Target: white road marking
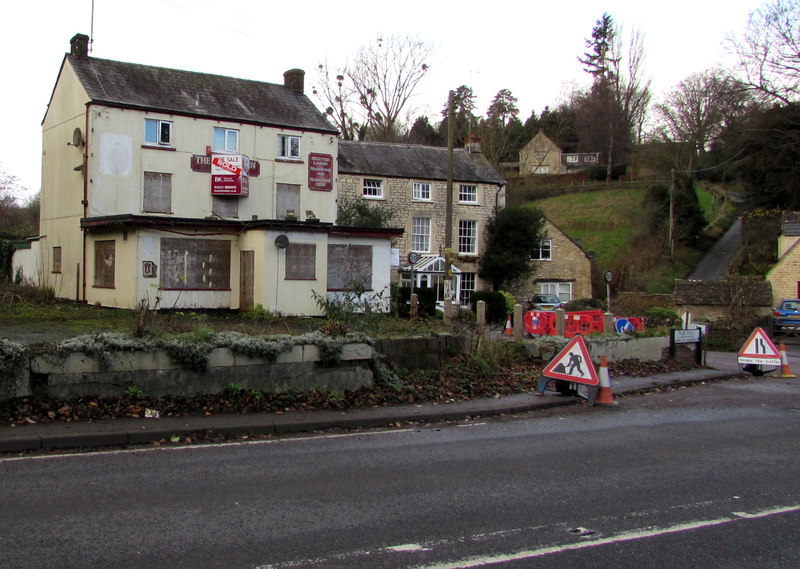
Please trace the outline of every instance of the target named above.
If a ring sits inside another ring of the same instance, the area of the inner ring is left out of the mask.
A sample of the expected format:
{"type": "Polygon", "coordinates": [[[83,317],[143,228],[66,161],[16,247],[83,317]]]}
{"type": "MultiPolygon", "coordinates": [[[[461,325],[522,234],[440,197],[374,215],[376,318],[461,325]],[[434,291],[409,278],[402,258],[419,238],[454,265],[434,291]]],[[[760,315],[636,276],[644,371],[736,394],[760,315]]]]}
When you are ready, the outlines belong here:
{"type": "Polygon", "coordinates": [[[615,535],[586,542],[571,544],[550,546],[501,555],[477,557],[451,562],[424,565],[414,569],[467,569],[491,565],[496,565],[508,562],[542,557],[559,553],[603,546],[613,544],[644,539],[727,524],[745,519],[756,519],[781,514],[792,513],[800,511],[800,505],[774,507],[749,514],[733,513],[731,517],[724,517],[715,519],[691,521],[663,528],[642,528],[621,532],[615,535]]]}
{"type": "MultiPolygon", "coordinates": [[[[292,442],[302,442],[312,440],[345,438],[414,432],[414,429],[390,429],[388,430],[330,434],[310,435],[299,437],[290,437],[269,439],[223,442],[217,443],[201,443],[177,446],[151,446],[139,448],[117,449],[116,450],[81,452],[77,450],[67,450],[57,454],[22,456],[0,457],[0,462],[12,462],[46,460],[70,458],[126,454],[135,454],[155,452],[184,451],[192,450],[197,451],[233,447],[256,445],[284,444],[292,442]]],[[[51,449],[40,449],[40,451],[46,452],[51,449]]]]}
{"type": "Polygon", "coordinates": [[[384,548],[389,551],[402,552],[410,552],[429,551],[430,549],[419,544],[406,544],[384,548]]]}

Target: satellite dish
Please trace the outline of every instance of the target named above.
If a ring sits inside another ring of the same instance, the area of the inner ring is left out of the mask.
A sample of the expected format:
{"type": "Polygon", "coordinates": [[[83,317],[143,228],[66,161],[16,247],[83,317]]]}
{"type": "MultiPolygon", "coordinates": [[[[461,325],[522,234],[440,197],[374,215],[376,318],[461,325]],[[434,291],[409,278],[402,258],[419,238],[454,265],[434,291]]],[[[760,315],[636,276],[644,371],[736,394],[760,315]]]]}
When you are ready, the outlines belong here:
{"type": "Polygon", "coordinates": [[[278,235],[275,239],[275,243],[276,247],[280,249],[284,249],[288,247],[289,241],[288,237],[284,234],[280,234],[282,235],[278,235]]]}
{"type": "Polygon", "coordinates": [[[83,137],[80,128],[75,128],[73,132],[72,139],[72,146],[79,147],[83,145],[83,137]]]}

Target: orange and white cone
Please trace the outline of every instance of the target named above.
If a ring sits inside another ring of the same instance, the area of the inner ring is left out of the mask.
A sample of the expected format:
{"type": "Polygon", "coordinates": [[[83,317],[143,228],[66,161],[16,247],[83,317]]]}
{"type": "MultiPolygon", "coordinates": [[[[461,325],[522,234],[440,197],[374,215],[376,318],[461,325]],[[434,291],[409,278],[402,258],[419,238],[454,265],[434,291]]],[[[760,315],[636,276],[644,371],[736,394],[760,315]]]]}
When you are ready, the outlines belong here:
{"type": "Polygon", "coordinates": [[[513,335],[512,315],[509,315],[503,332],[504,334],[509,336],[513,335]]]}
{"type": "Polygon", "coordinates": [[[796,378],[797,376],[793,374],[788,363],[788,359],[786,353],[785,344],[781,343],[780,346],[781,366],[781,370],[780,374],[775,374],[774,377],[789,378],[796,378]]]}
{"type": "Polygon", "coordinates": [[[618,402],[614,400],[610,382],[610,378],[607,365],[607,358],[604,354],[601,358],[599,373],[599,389],[595,401],[595,405],[614,406],[618,404],[618,402]]]}

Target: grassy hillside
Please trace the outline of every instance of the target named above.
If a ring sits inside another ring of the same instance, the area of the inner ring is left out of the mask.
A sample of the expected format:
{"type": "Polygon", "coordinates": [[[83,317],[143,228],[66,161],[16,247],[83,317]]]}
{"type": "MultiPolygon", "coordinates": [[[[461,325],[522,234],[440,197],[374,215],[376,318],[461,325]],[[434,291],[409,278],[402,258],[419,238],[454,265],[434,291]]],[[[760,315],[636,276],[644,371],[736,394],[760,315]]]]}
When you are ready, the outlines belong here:
{"type": "MultiPolygon", "coordinates": [[[[686,277],[702,255],[701,251],[681,247],[675,248],[673,261],[668,260],[668,235],[666,231],[654,232],[650,225],[650,214],[645,200],[648,184],[638,186],[630,185],[620,188],[612,188],[591,192],[574,193],[530,201],[524,205],[534,205],[542,209],[549,219],[571,238],[581,244],[586,251],[595,253],[593,278],[596,294],[604,297],[605,286],[601,277],[608,270],[615,272],[615,288],[619,291],[641,291],[651,293],[667,293],[672,291],[674,278],[686,277]]],[[[703,210],[709,212],[718,208],[705,192],[703,210]]]]}

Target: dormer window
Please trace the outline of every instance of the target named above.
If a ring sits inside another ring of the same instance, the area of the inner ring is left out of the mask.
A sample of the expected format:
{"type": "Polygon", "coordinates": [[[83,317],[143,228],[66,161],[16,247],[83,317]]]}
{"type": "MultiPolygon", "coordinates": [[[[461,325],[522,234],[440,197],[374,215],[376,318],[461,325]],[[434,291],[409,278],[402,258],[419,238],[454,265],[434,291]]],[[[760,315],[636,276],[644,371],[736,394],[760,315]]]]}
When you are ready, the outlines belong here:
{"type": "Polygon", "coordinates": [[[145,119],[145,144],[156,146],[172,146],[172,122],[155,119],[145,119]]]}
{"type": "Polygon", "coordinates": [[[280,134],[278,137],[278,157],[287,159],[296,160],[300,160],[300,137],[280,134]]]}
{"type": "Polygon", "coordinates": [[[230,129],[218,127],[214,127],[213,142],[213,151],[220,153],[239,153],[239,131],[235,129],[230,129]]]}

